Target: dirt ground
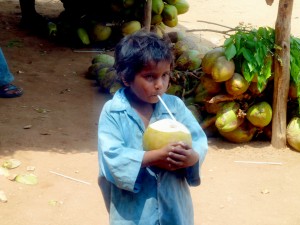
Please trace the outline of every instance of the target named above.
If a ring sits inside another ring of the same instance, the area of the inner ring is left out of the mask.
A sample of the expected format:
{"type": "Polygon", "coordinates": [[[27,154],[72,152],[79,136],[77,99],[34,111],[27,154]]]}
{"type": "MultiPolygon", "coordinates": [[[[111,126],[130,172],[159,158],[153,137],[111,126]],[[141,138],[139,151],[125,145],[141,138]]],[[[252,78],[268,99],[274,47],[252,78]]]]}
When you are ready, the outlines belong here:
{"type": "MultiPolygon", "coordinates": [[[[20,9],[17,0],[0,0],[0,45],[15,76],[15,84],[24,88],[24,96],[13,99],[0,99],[0,163],[7,159],[14,158],[22,161],[22,165],[10,172],[20,174],[28,173],[27,166],[35,166],[34,174],[38,176],[38,185],[26,185],[8,180],[4,176],[0,176],[0,189],[6,194],[8,201],[0,204],[0,225],[108,225],[108,216],[97,183],[98,166],[97,161],[97,122],[102,105],[110,97],[99,93],[93,81],[85,79],[84,75],[95,53],[76,53],[68,47],[60,46],[18,28],[20,17],[20,9]],[[84,182],[75,181],[58,175],[53,172],[74,178],[84,182]]],[[[191,189],[194,203],[196,225],[300,225],[300,154],[290,149],[273,149],[269,142],[254,142],[239,145],[233,144],[217,139],[210,139],[208,154],[202,169],[202,186],[191,189]],[[248,164],[240,161],[263,162],[273,162],[277,164],[248,164]]],[[[202,20],[233,27],[243,22],[258,26],[274,26],[276,19],[278,0],[271,6],[267,6],[264,0],[226,0],[188,0],[191,6],[189,12],[179,17],[180,29],[222,29],[224,28],[197,21],[202,20]]],[[[202,46],[204,51],[210,46],[222,44],[223,36],[216,32],[190,32],[202,46]]],[[[62,11],[62,4],[57,0],[38,0],[36,10],[46,16],[56,16],[62,11]]],[[[300,36],[299,2],[295,0],[292,21],[292,33],[296,36],[300,36]]]]}

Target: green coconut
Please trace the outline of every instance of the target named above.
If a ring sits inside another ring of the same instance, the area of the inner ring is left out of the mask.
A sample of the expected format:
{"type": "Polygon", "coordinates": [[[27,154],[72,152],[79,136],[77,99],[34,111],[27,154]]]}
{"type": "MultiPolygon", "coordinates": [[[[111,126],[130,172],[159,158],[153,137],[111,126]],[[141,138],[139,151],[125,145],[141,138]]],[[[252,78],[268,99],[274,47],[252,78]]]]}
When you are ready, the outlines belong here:
{"type": "Polygon", "coordinates": [[[149,125],[146,129],[143,136],[143,146],[145,151],[159,149],[171,143],[178,142],[182,141],[183,142],[191,146],[192,144],[192,139],[191,134],[187,127],[185,126],[181,123],[177,121],[170,119],[163,119],[155,122],[149,125]]]}
{"type": "Polygon", "coordinates": [[[289,145],[295,149],[295,150],[300,151],[300,118],[298,117],[293,117],[288,124],[287,129],[287,141],[289,145]]]}
{"type": "Polygon", "coordinates": [[[116,70],[112,67],[111,67],[106,70],[105,69],[105,74],[99,78],[99,85],[101,89],[105,92],[109,92],[112,85],[116,80],[117,79],[117,75],[116,70]]]}
{"type": "Polygon", "coordinates": [[[89,45],[91,43],[89,37],[88,33],[87,33],[86,29],[83,28],[81,27],[77,29],[77,34],[82,43],[82,44],[87,45],[89,45]]]}
{"type": "Polygon", "coordinates": [[[164,3],[163,0],[152,0],[152,11],[155,15],[156,14],[160,15],[162,12],[164,7],[164,3]]]}
{"type": "Polygon", "coordinates": [[[222,105],[220,110],[217,113],[217,118],[215,124],[219,131],[225,132],[229,132],[232,131],[238,127],[244,120],[244,118],[238,116],[238,110],[240,109],[240,105],[237,103],[233,101],[231,102],[227,102],[222,105]]]}
{"type": "Polygon", "coordinates": [[[242,124],[235,129],[229,132],[224,132],[220,130],[219,131],[220,135],[224,137],[227,140],[234,143],[243,143],[251,141],[257,129],[257,128],[247,121],[245,120],[242,124]]]}
{"type": "Polygon", "coordinates": [[[100,69],[97,71],[97,73],[96,80],[98,84],[99,86],[100,84],[104,78],[107,72],[110,68],[111,67],[104,67],[100,69]]]}
{"type": "Polygon", "coordinates": [[[247,110],[246,117],[254,126],[259,127],[261,128],[266,126],[271,122],[272,118],[272,109],[270,105],[266,101],[262,101],[253,105],[247,110]]]}
{"type": "Polygon", "coordinates": [[[189,50],[193,49],[194,50],[198,50],[199,52],[199,48],[195,42],[189,37],[184,37],[176,42],[173,47],[173,51],[176,58],[177,58],[186,51],[189,50]]]}
{"type": "Polygon", "coordinates": [[[200,66],[202,61],[200,56],[201,56],[200,52],[197,50],[188,50],[184,52],[183,53],[183,54],[179,56],[177,60],[176,61],[176,69],[186,71],[184,70],[192,71],[198,69],[200,66]]]}
{"type": "Polygon", "coordinates": [[[166,4],[165,4],[163,9],[162,13],[161,13],[164,20],[172,20],[177,17],[177,9],[174,5],[166,4]]]}
{"type": "Polygon", "coordinates": [[[175,8],[176,6],[177,12],[178,15],[183,14],[187,12],[188,12],[189,8],[189,3],[185,0],[179,0],[174,4],[175,8]]]}
{"type": "Polygon", "coordinates": [[[114,95],[119,89],[123,87],[123,85],[117,80],[116,79],[110,87],[109,92],[111,95],[114,95]]]}
{"type": "Polygon", "coordinates": [[[92,60],[92,64],[97,63],[102,63],[100,64],[107,66],[105,67],[110,67],[114,65],[115,59],[114,57],[108,54],[102,53],[100,54],[98,54],[94,56],[92,60]]]}
{"type": "Polygon", "coordinates": [[[160,24],[163,20],[162,16],[159,14],[154,14],[153,16],[152,14],[151,21],[152,26],[153,25],[160,24]]]}

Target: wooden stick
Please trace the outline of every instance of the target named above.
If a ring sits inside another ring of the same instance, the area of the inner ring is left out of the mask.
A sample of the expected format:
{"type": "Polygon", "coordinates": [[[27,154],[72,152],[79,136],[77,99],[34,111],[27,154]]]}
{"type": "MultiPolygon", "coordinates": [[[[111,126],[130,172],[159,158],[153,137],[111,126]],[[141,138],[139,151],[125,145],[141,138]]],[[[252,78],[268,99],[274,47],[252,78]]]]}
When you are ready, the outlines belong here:
{"type": "Polygon", "coordinates": [[[233,162],[241,163],[256,164],[262,164],[277,165],[282,165],[282,163],[280,162],[265,162],[251,161],[235,161],[233,162]]]}
{"type": "Polygon", "coordinates": [[[88,182],[87,182],[73,178],[59,173],[57,173],[53,171],[48,171],[51,173],[55,174],[59,176],[61,176],[68,179],[82,183],[89,185],[92,185],[88,182]]]}
{"type": "Polygon", "coordinates": [[[151,23],[151,19],[152,5],[152,0],[145,0],[144,13],[144,27],[147,32],[150,32],[151,23]]]}

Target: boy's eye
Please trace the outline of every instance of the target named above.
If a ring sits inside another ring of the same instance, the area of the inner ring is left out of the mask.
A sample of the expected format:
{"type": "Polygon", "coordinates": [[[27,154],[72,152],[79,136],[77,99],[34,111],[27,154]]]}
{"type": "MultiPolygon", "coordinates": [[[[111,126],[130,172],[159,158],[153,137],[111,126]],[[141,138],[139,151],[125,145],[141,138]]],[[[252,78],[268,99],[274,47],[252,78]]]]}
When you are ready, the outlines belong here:
{"type": "Polygon", "coordinates": [[[164,72],[163,77],[167,77],[170,76],[170,73],[165,73],[164,72]]]}
{"type": "Polygon", "coordinates": [[[149,82],[150,81],[154,80],[154,79],[153,75],[147,75],[146,78],[149,82]]]}

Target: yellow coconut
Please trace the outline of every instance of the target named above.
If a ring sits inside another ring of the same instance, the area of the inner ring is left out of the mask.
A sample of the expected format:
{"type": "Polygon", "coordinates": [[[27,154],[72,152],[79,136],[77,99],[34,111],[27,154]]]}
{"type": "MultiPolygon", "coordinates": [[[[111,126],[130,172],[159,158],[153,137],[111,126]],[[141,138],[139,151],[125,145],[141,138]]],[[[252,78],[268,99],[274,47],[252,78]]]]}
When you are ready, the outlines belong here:
{"type": "Polygon", "coordinates": [[[223,104],[218,112],[217,111],[215,126],[217,127],[219,131],[224,132],[229,132],[234,130],[243,123],[244,119],[243,117],[239,117],[238,112],[239,108],[240,110],[240,105],[237,103],[233,101],[231,102],[227,102],[223,104]]]}
{"type": "Polygon", "coordinates": [[[141,29],[141,23],[139,21],[133,20],[134,21],[125,22],[122,26],[121,28],[123,36],[125,36],[133,33],[141,29]]]}
{"type": "Polygon", "coordinates": [[[261,128],[266,126],[271,122],[272,118],[272,109],[268,102],[262,101],[264,102],[260,102],[253,105],[247,110],[247,114],[246,116],[249,121],[255,126],[257,127],[261,127],[261,128]]]}
{"type": "Polygon", "coordinates": [[[300,151],[300,119],[299,117],[295,117],[291,119],[292,120],[288,123],[287,130],[287,141],[289,145],[295,149],[295,150],[300,151]]]}
{"type": "Polygon", "coordinates": [[[202,68],[203,72],[208,73],[206,74],[210,74],[212,73],[212,69],[213,65],[218,57],[223,56],[225,55],[225,51],[224,48],[220,47],[217,47],[207,52],[204,56],[202,60],[202,68]]]}
{"type": "Polygon", "coordinates": [[[227,93],[228,93],[231,95],[235,96],[243,94],[248,88],[249,87],[249,83],[247,82],[243,76],[238,73],[234,73],[234,75],[229,80],[225,81],[225,85],[227,93]]]}
{"type": "Polygon", "coordinates": [[[178,22],[178,18],[177,15],[172,19],[171,20],[165,19],[163,17],[163,22],[166,26],[170,27],[174,27],[177,26],[178,22]]]}
{"type": "Polygon", "coordinates": [[[230,60],[228,61],[225,56],[222,56],[218,57],[212,67],[212,72],[211,74],[213,79],[217,82],[221,82],[229,80],[233,75],[235,70],[235,65],[233,60],[230,60]]]}
{"type": "Polygon", "coordinates": [[[111,27],[100,24],[96,24],[94,27],[92,32],[94,41],[104,41],[108,39],[111,35],[112,34],[112,30],[111,27]]]}
{"type": "Polygon", "coordinates": [[[243,143],[251,141],[255,134],[257,130],[257,128],[247,121],[244,121],[242,124],[232,131],[228,132],[224,132],[219,130],[220,135],[224,137],[227,140],[234,143],[243,143]]]}
{"type": "Polygon", "coordinates": [[[162,16],[159,14],[153,14],[151,18],[151,24],[153,25],[160,24],[163,20],[162,16]]]}
{"type": "Polygon", "coordinates": [[[185,126],[181,123],[177,121],[170,119],[163,119],[155,122],[151,124],[147,127],[143,136],[143,146],[145,151],[159,149],[171,143],[178,142],[182,141],[183,142],[191,146],[192,144],[192,139],[191,134],[187,127],[185,126]]]}

